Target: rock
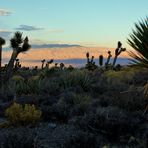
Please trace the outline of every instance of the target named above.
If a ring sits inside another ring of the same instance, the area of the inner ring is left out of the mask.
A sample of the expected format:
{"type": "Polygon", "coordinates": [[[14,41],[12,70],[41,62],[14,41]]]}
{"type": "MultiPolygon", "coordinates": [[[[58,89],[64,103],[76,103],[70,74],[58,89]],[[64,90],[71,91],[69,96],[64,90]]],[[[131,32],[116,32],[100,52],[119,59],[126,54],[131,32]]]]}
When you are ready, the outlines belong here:
{"type": "Polygon", "coordinates": [[[48,126],[48,127],[53,129],[57,127],[57,124],[53,123],[49,123],[48,126]]]}

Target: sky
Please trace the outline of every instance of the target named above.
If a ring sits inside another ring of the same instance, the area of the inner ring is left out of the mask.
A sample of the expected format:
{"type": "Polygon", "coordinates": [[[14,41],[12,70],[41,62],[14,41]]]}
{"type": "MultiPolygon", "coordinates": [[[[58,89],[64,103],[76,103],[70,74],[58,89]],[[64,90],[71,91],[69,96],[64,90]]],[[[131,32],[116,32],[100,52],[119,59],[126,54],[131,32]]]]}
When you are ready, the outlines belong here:
{"type": "Polygon", "coordinates": [[[129,35],[134,27],[134,23],[147,16],[148,14],[148,0],[41,0],[0,0],[0,36],[1,36],[8,40],[10,39],[15,31],[22,31],[24,36],[28,36],[32,44],[54,43],[61,44],[59,43],[74,44],[79,44],[85,46],[113,47],[116,47],[117,41],[121,41],[126,46],[128,46],[126,41],[129,35]]]}

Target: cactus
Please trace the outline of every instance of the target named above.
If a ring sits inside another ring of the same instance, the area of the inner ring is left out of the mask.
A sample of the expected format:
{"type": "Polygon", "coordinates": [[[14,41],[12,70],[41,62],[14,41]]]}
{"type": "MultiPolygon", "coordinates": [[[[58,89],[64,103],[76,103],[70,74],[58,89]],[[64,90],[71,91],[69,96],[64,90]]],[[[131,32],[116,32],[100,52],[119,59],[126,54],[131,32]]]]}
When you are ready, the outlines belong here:
{"type": "Polygon", "coordinates": [[[8,81],[12,75],[14,63],[16,59],[19,54],[19,53],[24,52],[29,50],[31,46],[29,45],[29,41],[27,35],[23,41],[22,34],[23,33],[17,32],[16,31],[13,38],[11,38],[10,43],[13,50],[11,57],[6,69],[5,80],[8,81]]]}
{"type": "Polygon", "coordinates": [[[126,48],[122,48],[122,44],[119,40],[118,43],[117,47],[115,51],[115,56],[113,62],[113,67],[114,67],[118,56],[123,52],[126,51],[126,48]]]}
{"type": "Polygon", "coordinates": [[[102,66],[103,64],[103,55],[100,55],[99,58],[99,65],[102,66]]]}
{"type": "Polygon", "coordinates": [[[1,66],[2,54],[2,47],[5,43],[5,40],[4,39],[0,37],[0,87],[1,85],[1,66]]]}

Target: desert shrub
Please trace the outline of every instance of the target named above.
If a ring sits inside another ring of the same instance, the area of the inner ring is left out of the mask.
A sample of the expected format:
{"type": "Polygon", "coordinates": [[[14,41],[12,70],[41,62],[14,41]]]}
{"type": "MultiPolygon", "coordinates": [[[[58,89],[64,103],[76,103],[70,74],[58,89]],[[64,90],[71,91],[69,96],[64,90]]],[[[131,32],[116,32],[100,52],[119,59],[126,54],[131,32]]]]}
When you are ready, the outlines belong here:
{"type": "Polygon", "coordinates": [[[119,107],[99,107],[94,115],[93,121],[90,122],[89,127],[93,130],[112,137],[109,138],[111,138],[110,141],[113,138],[118,138],[118,136],[123,136],[130,134],[134,134],[134,133],[139,125],[140,121],[140,116],[137,116],[135,119],[135,115],[133,115],[129,112],[127,112],[118,108],[119,107]]]}
{"type": "Polygon", "coordinates": [[[33,130],[28,128],[20,127],[22,128],[8,129],[4,129],[0,131],[0,148],[32,148],[34,147],[36,143],[35,144],[36,132],[33,130]]]}
{"type": "Polygon", "coordinates": [[[94,134],[93,134],[86,132],[80,131],[78,131],[72,135],[69,140],[65,145],[64,147],[67,148],[71,147],[72,148],[96,148],[100,145],[97,144],[100,142],[97,142],[97,139],[94,134]]]}
{"type": "Polygon", "coordinates": [[[84,103],[88,103],[87,104],[91,102],[92,98],[88,95],[84,94],[76,94],[72,92],[68,92],[70,93],[67,93],[60,97],[62,98],[59,100],[59,103],[64,103],[72,105],[80,104],[84,103]]]}
{"type": "Polygon", "coordinates": [[[134,86],[130,86],[128,90],[127,88],[127,91],[123,92],[120,93],[118,98],[112,98],[112,105],[117,106],[128,111],[140,111],[144,110],[144,109],[148,103],[148,101],[144,96],[144,95],[141,90],[139,90],[134,86]]]}
{"type": "Polygon", "coordinates": [[[41,71],[38,75],[41,79],[46,78],[44,77],[50,78],[48,77],[59,76],[62,72],[59,68],[55,67],[51,67],[53,68],[47,69],[46,68],[41,71]]]}
{"type": "Polygon", "coordinates": [[[28,84],[27,82],[29,89],[29,93],[38,94],[39,91],[38,84],[40,80],[39,76],[33,76],[28,79],[28,84]]]}
{"type": "Polygon", "coordinates": [[[143,94],[142,90],[139,86],[138,88],[134,86],[125,84],[122,83],[120,86],[116,85],[110,84],[106,90],[106,93],[105,90],[103,94],[98,94],[93,100],[91,104],[90,109],[93,110],[97,107],[100,107],[115,106],[128,111],[143,111],[146,106],[148,103],[148,101],[143,94]]]}
{"type": "Polygon", "coordinates": [[[92,100],[91,96],[84,94],[76,94],[72,92],[70,92],[61,97],[58,103],[58,104],[62,106],[63,105],[71,106],[68,108],[70,109],[69,112],[71,115],[77,115],[84,114],[85,110],[86,111],[92,100]]]}
{"type": "Polygon", "coordinates": [[[127,70],[116,71],[110,70],[106,72],[105,75],[107,77],[108,83],[110,83],[117,84],[122,82],[123,83],[131,83],[135,72],[131,70],[127,71],[127,70]]]}
{"type": "Polygon", "coordinates": [[[40,94],[49,94],[58,95],[60,91],[59,87],[59,83],[57,83],[54,79],[44,78],[45,79],[41,79],[38,83],[38,87],[37,85],[40,94]]]}
{"type": "Polygon", "coordinates": [[[94,80],[94,82],[91,86],[92,89],[90,90],[93,92],[91,92],[93,96],[96,96],[101,95],[107,92],[108,88],[108,84],[107,79],[105,76],[99,76],[99,79],[97,76],[94,80]]]}
{"type": "Polygon", "coordinates": [[[31,95],[33,94],[29,95],[31,94],[27,95],[22,95],[15,98],[15,102],[22,105],[28,104],[33,105],[38,105],[38,99],[36,95],[31,95]]]}
{"type": "Polygon", "coordinates": [[[68,122],[67,121],[75,116],[84,115],[84,114],[87,110],[87,109],[91,102],[92,98],[89,96],[82,94],[76,94],[72,92],[69,92],[65,94],[61,96],[61,97],[56,104],[55,102],[52,106],[49,106],[45,108],[45,106],[43,106],[43,116],[47,119],[56,118],[54,119],[60,121],[64,122],[68,122]]]}
{"type": "Polygon", "coordinates": [[[35,71],[30,69],[22,69],[24,68],[20,69],[14,72],[14,75],[18,75],[24,78],[25,79],[29,79],[31,77],[36,75],[39,71],[35,71]]]}
{"type": "Polygon", "coordinates": [[[24,78],[22,76],[18,75],[14,75],[12,78],[12,80],[17,81],[15,82],[20,82],[24,81],[24,78]]]}
{"type": "Polygon", "coordinates": [[[59,82],[58,84],[54,78],[51,78],[45,77],[41,79],[39,76],[33,76],[35,77],[30,77],[32,78],[28,80],[28,85],[30,89],[30,93],[41,95],[39,94],[47,94],[45,95],[49,94],[48,95],[50,94],[57,95],[60,89],[59,88],[59,82]]]}
{"type": "Polygon", "coordinates": [[[24,78],[20,76],[13,76],[11,80],[10,79],[7,86],[9,91],[14,92],[12,93],[20,95],[23,94],[27,94],[29,92],[29,88],[24,78]]]}
{"type": "Polygon", "coordinates": [[[138,71],[137,71],[134,76],[133,79],[134,85],[138,85],[143,86],[146,82],[148,79],[148,70],[146,69],[142,69],[138,71]]]}
{"type": "MultiPolygon", "coordinates": [[[[70,113],[71,107],[70,105],[64,104],[62,104],[56,103],[51,106],[52,107],[46,108],[46,114],[44,114],[42,115],[47,118],[45,119],[49,119],[54,118],[54,120],[61,122],[67,122],[69,117],[70,117],[70,113]]],[[[44,112],[45,113],[45,109],[44,112]]]]}
{"type": "Polygon", "coordinates": [[[59,79],[60,86],[64,88],[65,89],[69,87],[81,86],[83,89],[87,91],[88,90],[91,88],[91,82],[92,84],[91,78],[87,72],[88,71],[80,70],[74,70],[76,71],[69,72],[67,71],[62,73],[59,79]]]}
{"type": "Polygon", "coordinates": [[[41,111],[36,109],[34,105],[25,104],[25,106],[15,103],[9,107],[5,112],[5,114],[7,118],[10,123],[10,124],[18,126],[16,125],[22,125],[33,124],[37,123],[40,119],[41,115],[41,111]]]}

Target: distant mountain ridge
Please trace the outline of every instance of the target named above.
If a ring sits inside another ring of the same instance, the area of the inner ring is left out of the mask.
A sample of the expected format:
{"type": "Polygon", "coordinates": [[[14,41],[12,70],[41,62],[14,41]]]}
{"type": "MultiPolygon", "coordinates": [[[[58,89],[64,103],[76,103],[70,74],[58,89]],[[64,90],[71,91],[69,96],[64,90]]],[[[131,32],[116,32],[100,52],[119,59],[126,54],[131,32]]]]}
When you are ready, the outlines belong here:
{"type": "Polygon", "coordinates": [[[64,48],[68,47],[66,48],[71,47],[83,47],[77,44],[43,44],[39,45],[35,44],[32,44],[31,47],[34,48],[64,48]]]}
{"type": "MultiPolygon", "coordinates": [[[[62,48],[75,47],[83,47],[81,45],[75,44],[38,44],[40,45],[35,44],[31,44],[31,48],[62,48]]],[[[8,47],[4,47],[4,49],[3,47],[4,51],[8,51],[12,49],[8,47]]]]}

